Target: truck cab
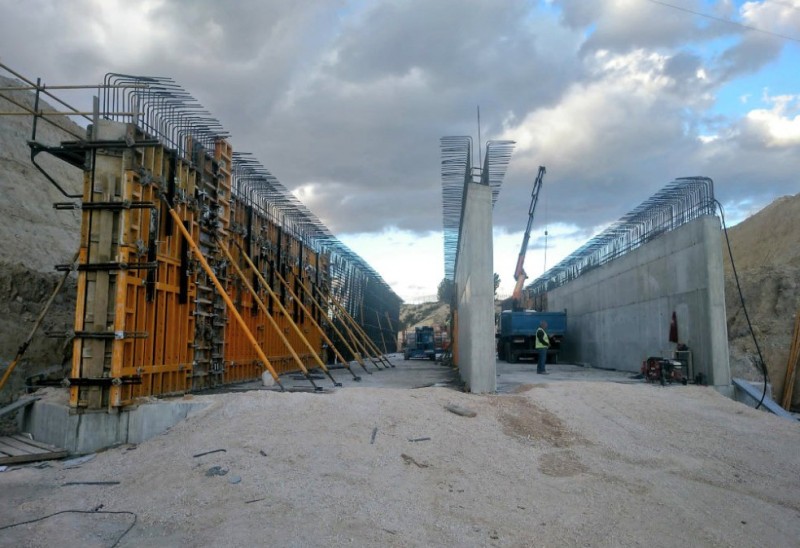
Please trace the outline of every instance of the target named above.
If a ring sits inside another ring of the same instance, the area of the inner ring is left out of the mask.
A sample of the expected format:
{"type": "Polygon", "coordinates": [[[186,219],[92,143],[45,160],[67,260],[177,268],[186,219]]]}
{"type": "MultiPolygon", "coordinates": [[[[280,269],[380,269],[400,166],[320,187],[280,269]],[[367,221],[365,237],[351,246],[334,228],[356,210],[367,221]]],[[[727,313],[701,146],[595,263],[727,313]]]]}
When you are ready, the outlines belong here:
{"type": "Polygon", "coordinates": [[[499,359],[515,364],[521,357],[537,359],[539,350],[535,349],[535,337],[541,321],[546,321],[548,325],[547,332],[550,342],[550,347],[547,351],[549,363],[557,363],[559,351],[567,331],[567,323],[566,312],[538,312],[533,310],[511,311],[506,310],[500,314],[497,339],[497,350],[499,359]]]}

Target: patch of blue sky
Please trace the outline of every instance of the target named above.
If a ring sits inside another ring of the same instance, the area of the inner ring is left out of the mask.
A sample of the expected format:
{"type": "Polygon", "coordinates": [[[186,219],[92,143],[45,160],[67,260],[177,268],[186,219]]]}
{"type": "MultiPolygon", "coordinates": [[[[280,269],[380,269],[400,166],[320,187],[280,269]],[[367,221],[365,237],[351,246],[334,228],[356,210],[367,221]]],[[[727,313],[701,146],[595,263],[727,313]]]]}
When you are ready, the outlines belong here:
{"type": "Polygon", "coordinates": [[[778,59],[761,68],[757,72],[741,76],[729,82],[718,90],[714,107],[709,111],[713,114],[740,116],[756,108],[769,108],[769,103],[765,100],[765,96],[788,95],[800,95],[800,82],[797,76],[797,68],[800,64],[800,47],[793,45],[787,45],[782,51],[778,59]]]}

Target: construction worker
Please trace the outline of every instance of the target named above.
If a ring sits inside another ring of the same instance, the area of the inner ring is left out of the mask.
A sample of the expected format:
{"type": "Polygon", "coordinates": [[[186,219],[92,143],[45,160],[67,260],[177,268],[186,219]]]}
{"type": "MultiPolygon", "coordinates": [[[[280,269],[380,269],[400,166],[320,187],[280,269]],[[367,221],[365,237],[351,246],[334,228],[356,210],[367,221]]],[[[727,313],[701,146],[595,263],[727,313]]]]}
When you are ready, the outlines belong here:
{"type": "Polygon", "coordinates": [[[538,352],[538,361],[537,374],[548,374],[545,369],[547,350],[550,347],[549,338],[546,332],[548,325],[546,321],[542,320],[536,333],[535,347],[538,352]]]}

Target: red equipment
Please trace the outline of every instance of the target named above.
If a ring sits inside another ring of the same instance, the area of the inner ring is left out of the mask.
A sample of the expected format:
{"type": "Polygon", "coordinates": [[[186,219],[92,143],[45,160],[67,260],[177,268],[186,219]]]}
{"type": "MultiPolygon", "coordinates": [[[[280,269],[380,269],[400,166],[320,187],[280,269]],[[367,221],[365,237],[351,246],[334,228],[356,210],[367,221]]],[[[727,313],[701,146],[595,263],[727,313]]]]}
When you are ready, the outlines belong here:
{"type": "Polygon", "coordinates": [[[680,361],[667,359],[659,357],[648,357],[642,364],[641,372],[645,380],[649,382],[659,382],[663,385],[675,382],[680,382],[684,385],[688,384],[688,380],[683,369],[683,365],[680,361]]]}

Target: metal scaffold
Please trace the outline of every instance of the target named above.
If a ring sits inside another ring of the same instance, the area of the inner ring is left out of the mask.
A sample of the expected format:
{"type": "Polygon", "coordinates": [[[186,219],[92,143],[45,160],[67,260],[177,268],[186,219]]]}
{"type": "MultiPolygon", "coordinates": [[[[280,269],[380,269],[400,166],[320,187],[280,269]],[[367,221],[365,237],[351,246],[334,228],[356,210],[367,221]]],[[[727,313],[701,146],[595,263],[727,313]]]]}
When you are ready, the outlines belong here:
{"type": "Polygon", "coordinates": [[[36,140],[36,124],[46,116],[39,106],[39,97],[53,88],[25,79],[19,89],[35,92],[34,106],[21,111],[34,117],[31,151],[33,164],[71,201],[56,204],[57,209],[81,210],[82,219],[72,372],[69,379],[72,407],[93,409],[122,407],[139,397],[179,393],[258,378],[267,371],[280,387],[280,373],[300,370],[316,389],[309,368],[319,368],[335,383],[326,365],[335,359],[347,363],[353,358],[366,370],[366,360],[379,368],[393,366],[383,354],[392,351],[384,342],[393,339],[401,301],[375,270],[342,242],[252,155],[233,151],[227,131],[193,96],[169,78],[108,74],[99,86],[70,86],[98,91],[91,111],[83,112],[69,106],[61,115],[81,116],[88,124],[84,135],[70,130],[71,140],[53,146],[36,140]],[[35,159],[44,152],[84,170],[83,192],[68,193],[35,159]]]}

